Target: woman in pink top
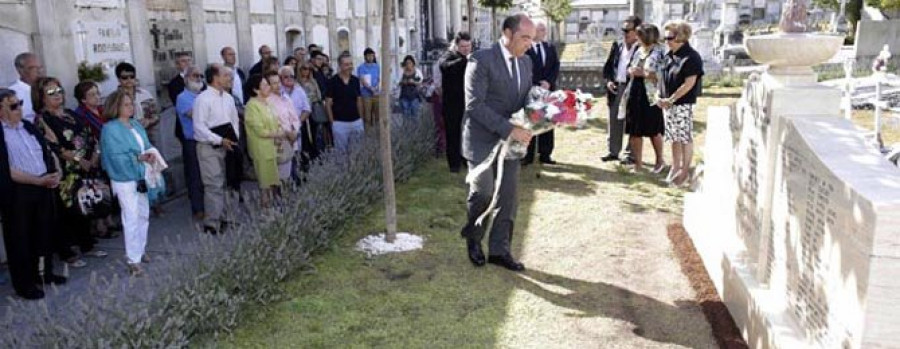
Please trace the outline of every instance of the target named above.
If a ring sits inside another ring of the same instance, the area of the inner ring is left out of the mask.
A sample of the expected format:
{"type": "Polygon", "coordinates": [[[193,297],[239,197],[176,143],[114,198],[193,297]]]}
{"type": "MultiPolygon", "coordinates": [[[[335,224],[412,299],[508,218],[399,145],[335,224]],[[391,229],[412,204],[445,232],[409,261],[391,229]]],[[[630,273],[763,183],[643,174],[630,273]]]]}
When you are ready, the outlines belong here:
{"type": "MultiPolygon", "coordinates": [[[[298,138],[300,127],[300,119],[298,114],[291,101],[279,93],[279,89],[275,88],[273,93],[268,96],[267,101],[273,113],[278,120],[279,124],[288,136],[288,140],[290,147],[290,154],[293,155],[298,146],[298,138]]],[[[291,160],[294,157],[286,158],[279,157],[278,170],[280,180],[286,180],[290,178],[292,165],[291,160]],[[287,161],[281,162],[283,160],[287,161]]],[[[276,72],[271,72],[266,74],[265,78],[271,86],[281,86],[280,75],[276,72]]]]}

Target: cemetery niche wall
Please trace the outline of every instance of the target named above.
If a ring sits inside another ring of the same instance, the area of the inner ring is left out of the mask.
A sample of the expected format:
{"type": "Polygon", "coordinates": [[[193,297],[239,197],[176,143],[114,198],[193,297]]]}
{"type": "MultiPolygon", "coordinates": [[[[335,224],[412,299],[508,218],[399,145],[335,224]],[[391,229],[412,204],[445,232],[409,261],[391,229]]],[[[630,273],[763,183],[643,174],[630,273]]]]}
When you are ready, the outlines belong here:
{"type": "Polygon", "coordinates": [[[810,66],[829,59],[840,46],[841,38],[806,34],[779,34],[748,38],[746,44],[753,59],[771,65],[765,74],[750,76],[737,106],[710,108],[704,152],[704,174],[697,191],[685,197],[684,223],[717,289],[751,348],[830,348],[895,347],[900,328],[900,232],[900,170],[881,157],[851,122],[841,117],[839,89],[818,84],[810,66]]]}

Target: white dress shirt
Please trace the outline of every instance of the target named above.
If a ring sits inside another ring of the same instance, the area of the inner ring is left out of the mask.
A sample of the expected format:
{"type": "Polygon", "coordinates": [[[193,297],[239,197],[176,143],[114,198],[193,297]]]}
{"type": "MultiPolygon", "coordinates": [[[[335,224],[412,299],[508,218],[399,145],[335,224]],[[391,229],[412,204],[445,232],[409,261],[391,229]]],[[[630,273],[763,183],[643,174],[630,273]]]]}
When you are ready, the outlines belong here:
{"type": "Polygon", "coordinates": [[[620,55],[616,72],[616,82],[623,83],[627,81],[627,69],[631,61],[634,52],[636,47],[638,46],[637,43],[632,44],[630,48],[628,47],[626,43],[622,42],[621,46],[620,55]]]}
{"type": "Polygon", "coordinates": [[[244,103],[244,99],[242,85],[243,83],[238,72],[237,67],[231,68],[233,72],[233,76],[232,95],[236,97],[241,103],[244,103]]]}
{"type": "Polygon", "coordinates": [[[23,101],[23,119],[27,120],[33,123],[35,118],[36,113],[33,109],[33,106],[31,98],[31,86],[19,79],[16,83],[9,87],[11,90],[15,91],[17,96],[19,100],[23,101]]]}
{"type": "Polygon", "coordinates": [[[521,72],[519,69],[518,58],[517,58],[511,62],[510,59],[514,57],[507,49],[501,41],[500,46],[503,56],[504,60],[509,71],[510,77],[513,77],[513,69],[517,69],[518,74],[516,74],[517,80],[517,88],[521,88],[521,72]]]}
{"type": "Polygon", "coordinates": [[[196,141],[216,145],[221,145],[222,141],[222,137],[212,132],[210,129],[230,122],[235,132],[240,138],[239,125],[239,120],[234,98],[232,95],[216,89],[210,86],[209,88],[197,96],[193,108],[193,115],[194,137],[196,141]]]}

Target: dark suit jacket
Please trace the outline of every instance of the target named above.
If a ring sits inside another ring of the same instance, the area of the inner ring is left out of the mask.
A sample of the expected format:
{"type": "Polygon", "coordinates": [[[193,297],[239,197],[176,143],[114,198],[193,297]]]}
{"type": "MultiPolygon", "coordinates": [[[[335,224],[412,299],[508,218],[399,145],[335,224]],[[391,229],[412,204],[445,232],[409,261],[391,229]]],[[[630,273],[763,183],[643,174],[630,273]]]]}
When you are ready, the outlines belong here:
{"type": "MultiPolygon", "coordinates": [[[[6,213],[17,202],[15,186],[20,185],[12,181],[10,170],[9,157],[6,145],[4,132],[0,128],[0,212],[6,213]]],[[[33,124],[23,119],[22,122],[25,128],[30,134],[36,138],[43,151],[43,159],[48,173],[52,173],[57,171],[54,158],[42,135],[33,124]]]]}
{"type": "MultiPolygon", "coordinates": [[[[616,41],[612,46],[603,69],[603,77],[607,82],[612,81],[614,82],[616,78],[619,61],[620,59],[621,51],[627,47],[622,41],[616,41]]],[[[607,90],[607,103],[611,106],[615,98],[615,94],[607,90]]],[[[633,44],[637,45],[638,43],[633,44]]],[[[635,48],[636,46],[631,47],[635,48]]]]}
{"type": "Polygon", "coordinates": [[[560,69],[560,63],[556,47],[547,42],[541,42],[542,49],[545,59],[542,61],[533,47],[525,53],[531,58],[533,65],[532,81],[534,85],[538,85],[540,81],[547,81],[550,85],[550,91],[558,89],[557,82],[560,69]]]}
{"type": "Polygon", "coordinates": [[[472,162],[479,163],[485,159],[499,140],[508,138],[514,127],[508,121],[512,114],[526,106],[528,92],[531,88],[532,62],[525,56],[516,58],[520,80],[519,88],[515,88],[517,83],[511,76],[499,44],[495,43],[488,49],[478,51],[469,58],[465,76],[465,95],[466,105],[463,122],[462,148],[464,157],[472,162]]]}
{"type": "Polygon", "coordinates": [[[259,61],[253,65],[249,71],[249,73],[251,76],[257,74],[262,74],[262,60],[259,61]]]}
{"type": "Polygon", "coordinates": [[[440,65],[441,74],[442,102],[445,116],[449,115],[461,120],[465,108],[465,93],[464,89],[465,77],[465,73],[468,62],[468,58],[455,51],[448,51],[440,65]]]}
{"type": "MultiPolygon", "coordinates": [[[[167,88],[168,95],[173,106],[174,106],[177,101],[177,97],[184,91],[186,85],[184,79],[180,74],[176,74],[170,81],[166,86],[167,88]]],[[[184,142],[182,127],[180,120],[176,117],[174,134],[177,139],[184,142]]]]}
{"type": "Polygon", "coordinates": [[[184,91],[186,85],[184,79],[180,74],[176,74],[170,81],[167,85],[167,89],[168,95],[173,106],[177,100],[177,96],[184,91]]]}

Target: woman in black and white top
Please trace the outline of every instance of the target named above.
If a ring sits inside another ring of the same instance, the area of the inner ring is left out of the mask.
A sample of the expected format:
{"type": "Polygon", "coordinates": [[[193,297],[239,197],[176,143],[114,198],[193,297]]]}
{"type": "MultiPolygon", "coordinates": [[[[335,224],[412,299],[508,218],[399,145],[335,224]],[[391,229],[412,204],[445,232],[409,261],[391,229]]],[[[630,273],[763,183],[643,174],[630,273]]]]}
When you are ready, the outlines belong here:
{"type": "Polygon", "coordinates": [[[692,136],[693,126],[693,109],[701,90],[701,78],[704,73],[702,58],[688,43],[692,33],[690,25],[682,21],[673,21],[665,25],[665,38],[669,51],[666,56],[662,77],[663,83],[659,105],[665,110],[665,139],[672,144],[673,165],[666,180],[676,185],[683,185],[689,177],[693,152],[692,136]]]}

